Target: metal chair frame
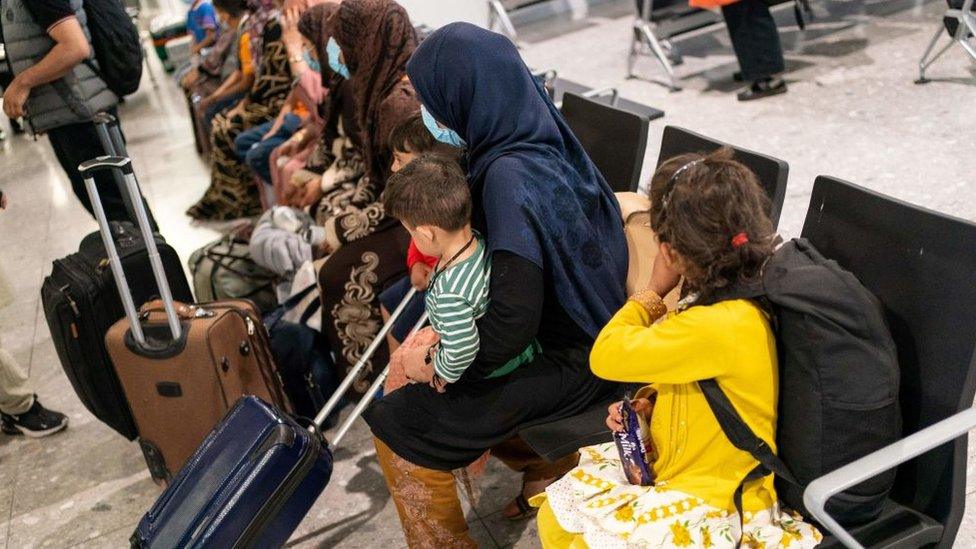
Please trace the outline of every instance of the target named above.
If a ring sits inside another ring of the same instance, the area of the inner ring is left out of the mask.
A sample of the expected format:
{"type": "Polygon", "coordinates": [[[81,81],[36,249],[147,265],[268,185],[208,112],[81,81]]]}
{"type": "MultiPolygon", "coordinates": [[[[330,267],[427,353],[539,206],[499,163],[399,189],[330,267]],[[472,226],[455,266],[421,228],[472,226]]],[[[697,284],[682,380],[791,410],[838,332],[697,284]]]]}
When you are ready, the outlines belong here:
{"type": "Polygon", "coordinates": [[[516,44],[518,43],[518,35],[513,23],[506,9],[499,0],[488,0],[488,8],[489,12],[488,27],[491,31],[500,27],[501,32],[516,44]]]}
{"type": "Polygon", "coordinates": [[[671,91],[680,91],[681,88],[677,85],[674,67],[670,56],[675,51],[672,43],[667,39],[659,39],[655,33],[656,24],[651,21],[652,6],[653,0],[643,0],[641,11],[633,22],[631,45],[628,60],[628,78],[636,78],[635,69],[637,59],[642,55],[641,46],[649,48],[666,73],[668,86],[671,91]]]}
{"type": "Polygon", "coordinates": [[[933,37],[919,62],[919,77],[916,83],[923,84],[930,81],[925,74],[926,70],[947,51],[954,43],[958,43],[972,59],[976,64],[976,15],[973,11],[975,0],[965,0],[961,8],[957,9],[951,8],[946,11],[943,17],[943,21],[933,37]],[[955,34],[950,37],[950,41],[933,56],[932,53],[943,33],[947,31],[945,21],[953,18],[958,23],[955,34]]]}

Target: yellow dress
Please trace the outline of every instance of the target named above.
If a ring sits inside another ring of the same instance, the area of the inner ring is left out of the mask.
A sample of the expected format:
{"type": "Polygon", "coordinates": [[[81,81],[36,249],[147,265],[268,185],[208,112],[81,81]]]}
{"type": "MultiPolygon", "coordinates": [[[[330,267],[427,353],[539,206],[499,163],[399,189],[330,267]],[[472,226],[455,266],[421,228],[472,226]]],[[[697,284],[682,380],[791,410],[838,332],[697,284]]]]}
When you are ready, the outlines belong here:
{"type": "MultiPolygon", "coordinates": [[[[731,446],[695,381],[715,378],[753,432],[770,444],[774,451],[778,376],[774,335],[763,312],[748,300],[736,300],[708,306],[694,306],[669,316],[657,325],[643,306],[629,301],[601,331],[591,353],[591,370],[601,378],[624,382],[650,384],[641,391],[656,390],[657,398],[650,424],[651,437],[659,456],[653,465],[657,480],[652,487],[633,486],[626,481],[614,443],[581,448],[580,465],[547,489],[547,501],[540,515],[540,535],[549,547],[564,547],[583,542],[594,547],[735,547],[740,537],[739,519],[732,499],[736,488],[757,463],[753,457],[731,446]]],[[[814,547],[821,539],[820,533],[797,515],[779,507],[772,475],[744,487],[744,547],[814,547]]]]}

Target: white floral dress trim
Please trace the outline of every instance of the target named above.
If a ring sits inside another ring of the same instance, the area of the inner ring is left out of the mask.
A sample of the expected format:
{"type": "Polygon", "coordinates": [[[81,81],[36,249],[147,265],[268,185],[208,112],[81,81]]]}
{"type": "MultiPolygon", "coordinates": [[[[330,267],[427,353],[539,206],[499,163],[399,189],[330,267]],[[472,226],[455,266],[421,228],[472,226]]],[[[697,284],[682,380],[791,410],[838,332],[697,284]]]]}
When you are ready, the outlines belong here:
{"type": "MultiPolygon", "coordinates": [[[[736,513],[712,507],[699,498],[677,490],[669,489],[664,482],[648,487],[631,485],[626,481],[615,445],[610,443],[582,448],[579,465],[546,490],[549,503],[560,526],[570,533],[581,534],[589,546],[602,548],[669,547],[735,548],[740,535],[740,522],[736,513]]],[[[815,547],[822,539],[820,532],[797,514],[775,507],[754,513],[746,511],[742,546],[750,549],[783,548],[805,549],[815,547]]]]}

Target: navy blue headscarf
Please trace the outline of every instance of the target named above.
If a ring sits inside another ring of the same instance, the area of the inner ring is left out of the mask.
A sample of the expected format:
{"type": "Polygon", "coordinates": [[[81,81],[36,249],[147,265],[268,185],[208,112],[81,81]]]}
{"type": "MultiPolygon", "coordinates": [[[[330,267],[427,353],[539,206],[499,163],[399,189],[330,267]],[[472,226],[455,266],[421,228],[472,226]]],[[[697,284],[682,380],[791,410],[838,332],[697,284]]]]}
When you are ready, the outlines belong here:
{"type": "Polygon", "coordinates": [[[548,97],[526,67],[514,45],[503,36],[466,23],[454,23],[437,30],[420,45],[408,63],[407,73],[420,99],[436,120],[459,133],[468,145],[469,179],[476,204],[475,223],[485,232],[490,251],[509,251],[541,267],[566,313],[592,338],[624,302],[628,258],[619,206],[611,190],[548,97]]]}

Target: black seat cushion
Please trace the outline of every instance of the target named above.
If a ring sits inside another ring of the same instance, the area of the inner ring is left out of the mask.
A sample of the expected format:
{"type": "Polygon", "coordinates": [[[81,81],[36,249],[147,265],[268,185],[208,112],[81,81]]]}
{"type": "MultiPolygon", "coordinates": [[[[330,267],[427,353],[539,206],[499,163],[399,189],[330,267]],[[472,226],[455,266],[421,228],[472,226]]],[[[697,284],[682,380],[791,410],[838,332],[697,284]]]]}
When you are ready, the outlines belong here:
{"type": "Polygon", "coordinates": [[[584,412],[575,416],[521,430],[518,435],[537,453],[547,461],[554,462],[576,451],[582,447],[609,442],[613,439],[605,423],[608,407],[617,399],[612,399],[592,406],[584,412]]]}
{"type": "MultiPolygon", "coordinates": [[[[923,547],[939,542],[943,534],[943,526],[938,521],[889,499],[888,503],[880,516],[875,521],[847,529],[863,546],[872,548],[923,547]]],[[[825,535],[823,543],[817,547],[821,549],[841,548],[845,546],[831,535],[825,535]]]]}

